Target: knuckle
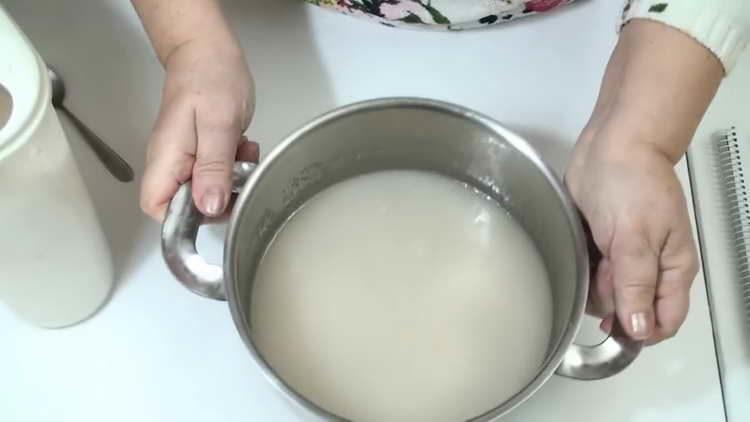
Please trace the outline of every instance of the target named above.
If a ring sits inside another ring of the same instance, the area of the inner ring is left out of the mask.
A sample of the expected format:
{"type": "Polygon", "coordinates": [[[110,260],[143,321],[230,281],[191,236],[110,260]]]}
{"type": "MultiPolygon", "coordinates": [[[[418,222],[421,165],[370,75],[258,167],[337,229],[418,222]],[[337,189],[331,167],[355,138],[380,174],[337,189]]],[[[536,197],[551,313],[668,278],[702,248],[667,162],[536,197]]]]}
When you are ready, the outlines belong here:
{"type": "Polygon", "coordinates": [[[158,205],[154,201],[147,197],[141,197],[140,202],[140,207],[143,213],[151,217],[155,218],[158,214],[158,205]]]}
{"type": "Polygon", "coordinates": [[[691,285],[695,278],[697,274],[699,269],[699,265],[697,259],[696,260],[692,260],[688,263],[679,271],[678,276],[681,281],[686,285],[691,285]]]}
{"type": "Polygon", "coordinates": [[[674,337],[675,337],[679,330],[681,324],[669,324],[665,326],[663,325],[661,328],[661,333],[663,338],[666,339],[670,339],[674,337]]]}
{"type": "Polygon", "coordinates": [[[626,302],[635,303],[652,303],[656,293],[656,286],[652,283],[641,281],[629,281],[620,284],[617,288],[618,293],[626,302]]]}
{"type": "Polygon", "coordinates": [[[221,176],[228,175],[230,172],[231,167],[231,163],[227,161],[222,159],[215,159],[198,159],[195,164],[194,173],[197,173],[203,175],[209,174],[221,176]]]}
{"type": "Polygon", "coordinates": [[[149,214],[152,209],[152,207],[150,203],[145,198],[141,198],[139,202],[140,208],[145,214],[149,214]]]}
{"type": "Polygon", "coordinates": [[[688,259],[688,264],[686,269],[686,273],[687,277],[691,280],[696,276],[700,268],[700,261],[695,251],[693,251],[688,259]]]}
{"type": "Polygon", "coordinates": [[[244,128],[248,127],[251,121],[255,111],[255,104],[254,99],[246,99],[242,104],[242,114],[241,112],[243,126],[244,128]]]}
{"type": "Polygon", "coordinates": [[[696,253],[692,252],[688,255],[685,255],[680,261],[678,265],[675,266],[673,272],[674,276],[669,279],[674,279],[675,283],[674,284],[683,288],[691,286],[700,268],[700,261],[696,253]]]}
{"type": "Polygon", "coordinates": [[[191,178],[192,172],[192,168],[194,160],[193,155],[186,155],[180,158],[183,158],[177,162],[179,163],[172,169],[172,175],[175,181],[176,181],[180,184],[185,182],[191,178]]]}

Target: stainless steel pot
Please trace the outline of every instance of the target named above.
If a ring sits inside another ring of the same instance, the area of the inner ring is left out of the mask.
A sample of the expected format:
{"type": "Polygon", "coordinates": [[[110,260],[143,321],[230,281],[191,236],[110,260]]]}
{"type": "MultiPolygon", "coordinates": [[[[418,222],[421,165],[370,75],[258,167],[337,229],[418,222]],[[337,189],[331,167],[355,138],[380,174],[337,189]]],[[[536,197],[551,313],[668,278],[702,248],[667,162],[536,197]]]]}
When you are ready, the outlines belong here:
{"type": "Polygon", "coordinates": [[[293,133],[277,146],[258,167],[247,163],[236,164],[234,186],[239,194],[229,224],[222,267],[209,264],[196,253],[195,240],[202,219],[192,200],[190,183],[183,184],[172,201],[162,228],[163,256],[177,279],[193,292],[213,299],[227,300],[235,324],[252,357],[272,384],[293,401],[317,416],[330,420],[343,420],[303,397],[275,373],[254,344],[250,315],[253,281],[259,261],[277,229],[304,202],[330,185],[358,174],[387,169],[414,169],[436,172],[470,184],[489,194],[512,213],[532,237],[547,266],[553,294],[554,312],[553,330],[545,361],[534,378],[515,396],[471,420],[491,421],[507,413],[537,391],[553,374],[584,380],[594,380],[614,375],[629,365],[640,351],[641,344],[630,340],[618,325],[607,340],[596,346],[581,346],[573,343],[584,313],[589,281],[589,260],[585,235],[575,207],[562,184],[537,153],[521,138],[487,117],[458,106],[430,100],[407,98],[394,98],[369,101],[347,106],[320,117],[293,133]]]}

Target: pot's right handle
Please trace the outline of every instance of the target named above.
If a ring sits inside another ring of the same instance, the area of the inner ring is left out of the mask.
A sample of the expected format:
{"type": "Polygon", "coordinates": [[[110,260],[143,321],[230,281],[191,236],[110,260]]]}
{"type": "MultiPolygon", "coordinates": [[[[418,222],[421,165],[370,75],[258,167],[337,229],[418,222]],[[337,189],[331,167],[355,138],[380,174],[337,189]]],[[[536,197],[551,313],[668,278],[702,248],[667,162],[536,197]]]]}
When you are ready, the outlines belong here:
{"type": "Polygon", "coordinates": [[[617,318],[615,318],[612,330],[608,338],[598,345],[592,346],[587,346],[572,344],[566,352],[562,361],[556,371],[557,375],[580,380],[595,380],[610,377],[620,372],[632,363],[641,351],[643,343],[632,339],[625,333],[617,318]]]}
{"type": "MultiPolygon", "coordinates": [[[[562,362],[556,370],[557,375],[580,380],[597,380],[612,376],[622,371],[634,361],[642,349],[643,342],[629,338],[616,316],[609,337],[600,344],[592,346],[587,346],[572,344],[564,355],[562,362]]],[[[602,257],[593,239],[590,228],[583,214],[579,212],[580,221],[587,243],[587,247],[589,254],[589,274],[595,274],[602,257]]]]}

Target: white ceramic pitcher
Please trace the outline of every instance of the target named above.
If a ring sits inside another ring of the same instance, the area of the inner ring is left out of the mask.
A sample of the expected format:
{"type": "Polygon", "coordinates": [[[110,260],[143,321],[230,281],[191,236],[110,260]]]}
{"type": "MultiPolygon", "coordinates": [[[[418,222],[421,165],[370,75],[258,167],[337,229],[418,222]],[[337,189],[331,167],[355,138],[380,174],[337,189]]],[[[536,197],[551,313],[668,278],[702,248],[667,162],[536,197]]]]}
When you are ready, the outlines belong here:
{"type": "Polygon", "coordinates": [[[97,218],[90,198],[74,161],[68,144],[51,103],[49,82],[45,65],[4,9],[0,7],[0,144],[0,301],[10,307],[19,317],[39,326],[51,328],[68,326],[86,319],[102,306],[112,290],[113,274],[110,251],[97,218]]]}

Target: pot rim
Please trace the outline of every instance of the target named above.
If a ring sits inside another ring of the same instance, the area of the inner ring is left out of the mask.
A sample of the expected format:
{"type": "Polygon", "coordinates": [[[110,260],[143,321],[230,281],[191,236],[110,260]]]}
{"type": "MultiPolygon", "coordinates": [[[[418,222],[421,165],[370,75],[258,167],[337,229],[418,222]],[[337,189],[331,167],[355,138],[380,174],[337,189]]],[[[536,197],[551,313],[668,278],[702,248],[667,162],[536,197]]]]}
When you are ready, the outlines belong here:
{"type": "Polygon", "coordinates": [[[574,237],[577,274],[577,290],[570,319],[560,340],[550,352],[544,365],[527,385],[510,398],[482,414],[473,417],[470,421],[491,421],[513,410],[534,394],[554,374],[577,335],[584,312],[589,285],[588,254],[583,228],[573,201],[567,189],[551,168],[545,163],[538,152],[525,140],[488,116],[458,105],[442,101],[416,97],[392,97],[361,101],[343,106],[319,116],[287,136],[261,162],[250,177],[238,196],[229,221],[224,251],[225,288],[230,312],[236,328],[246,347],[266,379],[289,400],[318,417],[334,421],[347,420],[320,407],[296,391],[282,380],[265,360],[251,339],[249,327],[238,306],[238,298],[234,288],[236,281],[232,263],[238,236],[236,227],[248,199],[266,171],[291,145],[302,140],[307,133],[316,128],[336,120],[359,112],[398,107],[427,109],[449,114],[474,121],[500,136],[536,166],[556,193],[560,201],[574,237]]]}

